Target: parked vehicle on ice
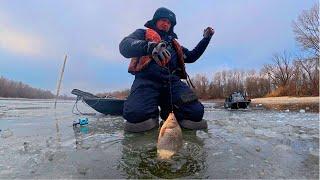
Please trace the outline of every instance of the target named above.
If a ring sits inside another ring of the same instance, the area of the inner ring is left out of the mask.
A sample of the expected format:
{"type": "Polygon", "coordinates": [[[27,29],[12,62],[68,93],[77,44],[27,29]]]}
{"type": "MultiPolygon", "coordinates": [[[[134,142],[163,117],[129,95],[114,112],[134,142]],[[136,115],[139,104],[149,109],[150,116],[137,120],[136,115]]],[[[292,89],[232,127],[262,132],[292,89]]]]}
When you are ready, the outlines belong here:
{"type": "Polygon", "coordinates": [[[225,99],[224,106],[225,108],[238,109],[243,109],[247,108],[251,101],[251,100],[246,98],[246,97],[243,93],[239,92],[233,92],[230,96],[225,99]]]}

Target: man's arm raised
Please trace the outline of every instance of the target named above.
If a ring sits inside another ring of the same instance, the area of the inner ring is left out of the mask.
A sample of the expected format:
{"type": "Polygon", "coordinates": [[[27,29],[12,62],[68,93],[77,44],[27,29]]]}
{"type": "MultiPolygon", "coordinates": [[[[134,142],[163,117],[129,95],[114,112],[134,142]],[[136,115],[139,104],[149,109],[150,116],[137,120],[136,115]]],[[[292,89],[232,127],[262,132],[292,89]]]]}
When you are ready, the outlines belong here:
{"type": "Polygon", "coordinates": [[[204,30],[203,38],[192,51],[190,51],[186,48],[183,47],[183,52],[185,56],[185,63],[192,63],[196,61],[196,60],[200,58],[200,57],[204,52],[208,45],[214,33],[214,29],[210,27],[209,27],[204,30]]]}

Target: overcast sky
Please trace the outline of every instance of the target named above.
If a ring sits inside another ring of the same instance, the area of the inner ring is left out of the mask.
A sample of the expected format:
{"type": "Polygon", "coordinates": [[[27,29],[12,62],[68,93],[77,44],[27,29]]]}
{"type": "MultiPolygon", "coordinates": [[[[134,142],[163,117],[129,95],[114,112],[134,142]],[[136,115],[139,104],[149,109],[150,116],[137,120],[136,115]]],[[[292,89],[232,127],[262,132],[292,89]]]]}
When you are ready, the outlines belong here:
{"type": "Polygon", "coordinates": [[[177,23],[175,30],[181,44],[192,50],[202,37],[203,29],[208,26],[212,26],[216,32],[207,49],[200,59],[194,63],[187,65],[187,70],[191,76],[200,73],[212,77],[213,72],[225,69],[259,69],[265,64],[271,62],[272,53],[285,51],[293,53],[299,51],[292,30],[292,23],[303,10],[309,9],[318,1],[314,0],[200,0],[186,0],[182,1],[174,0],[167,1],[125,0],[50,0],[30,0],[26,1],[12,0],[0,0],[0,76],[17,81],[21,81],[35,87],[55,91],[57,81],[63,61],[64,55],[68,53],[68,60],[66,65],[62,88],[63,94],[68,94],[74,88],[82,89],[94,93],[118,90],[130,87],[134,77],[127,72],[128,60],[121,56],[118,47],[121,40],[138,28],[143,28],[144,23],[152,18],[154,11],[161,6],[171,9],[177,15],[177,23]]]}

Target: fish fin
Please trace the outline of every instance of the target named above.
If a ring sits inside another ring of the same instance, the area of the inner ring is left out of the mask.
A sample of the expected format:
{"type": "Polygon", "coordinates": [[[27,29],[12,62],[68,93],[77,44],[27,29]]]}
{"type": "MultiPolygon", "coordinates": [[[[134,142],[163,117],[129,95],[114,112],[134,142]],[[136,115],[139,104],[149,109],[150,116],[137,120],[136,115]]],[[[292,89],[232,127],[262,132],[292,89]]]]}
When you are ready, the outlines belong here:
{"type": "Polygon", "coordinates": [[[160,130],[159,137],[162,137],[164,135],[166,128],[167,127],[162,127],[160,130]]]}

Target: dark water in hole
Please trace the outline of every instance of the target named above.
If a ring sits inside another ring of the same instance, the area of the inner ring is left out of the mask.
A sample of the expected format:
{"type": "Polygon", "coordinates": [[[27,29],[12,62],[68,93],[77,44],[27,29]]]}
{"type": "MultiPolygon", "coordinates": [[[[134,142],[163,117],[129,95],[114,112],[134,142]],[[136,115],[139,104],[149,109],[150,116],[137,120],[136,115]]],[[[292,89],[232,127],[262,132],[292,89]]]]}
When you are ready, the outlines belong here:
{"type": "MultiPolygon", "coordinates": [[[[205,103],[206,110],[204,118],[208,121],[209,130],[201,131],[195,131],[183,130],[183,149],[169,161],[158,160],[156,156],[156,146],[158,130],[151,131],[139,134],[125,133],[123,130],[124,120],[120,117],[106,116],[99,114],[89,116],[75,115],[71,113],[73,101],[59,102],[57,110],[53,110],[53,101],[49,100],[0,100],[0,178],[319,178],[319,113],[307,113],[266,110],[262,108],[243,110],[226,110],[213,103],[205,103]],[[90,120],[87,126],[73,128],[72,122],[81,117],[86,117],[90,120]]],[[[95,112],[83,105],[79,107],[83,112],[95,112]]]]}

